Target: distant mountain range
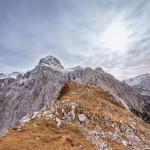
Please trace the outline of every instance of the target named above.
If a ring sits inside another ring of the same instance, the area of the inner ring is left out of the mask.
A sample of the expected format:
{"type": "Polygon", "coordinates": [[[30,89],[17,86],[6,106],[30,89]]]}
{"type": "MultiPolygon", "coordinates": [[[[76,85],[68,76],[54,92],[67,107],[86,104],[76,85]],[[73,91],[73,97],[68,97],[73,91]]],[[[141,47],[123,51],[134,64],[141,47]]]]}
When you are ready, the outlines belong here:
{"type": "Polygon", "coordinates": [[[145,74],[132,78],[125,80],[123,82],[134,88],[136,91],[142,95],[150,96],[150,74],[145,74]]]}
{"type": "Polygon", "coordinates": [[[0,133],[3,134],[14,124],[19,121],[24,117],[35,112],[39,112],[43,108],[51,103],[55,99],[60,96],[60,91],[67,81],[71,80],[77,83],[94,87],[100,88],[110,93],[113,97],[110,101],[126,109],[126,110],[134,112],[137,116],[141,117],[145,121],[149,123],[150,121],[150,100],[148,96],[143,96],[132,87],[129,86],[124,83],[117,80],[111,75],[107,73],[101,68],[97,68],[93,69],[89,67],[84,68],[79,66],[74,68],[66,69],[63,67],[58,59],[52,56],[48,56],[41,59],[35,68],[25,73],[21,73],[5,74],[0,74],[0,133]]]}

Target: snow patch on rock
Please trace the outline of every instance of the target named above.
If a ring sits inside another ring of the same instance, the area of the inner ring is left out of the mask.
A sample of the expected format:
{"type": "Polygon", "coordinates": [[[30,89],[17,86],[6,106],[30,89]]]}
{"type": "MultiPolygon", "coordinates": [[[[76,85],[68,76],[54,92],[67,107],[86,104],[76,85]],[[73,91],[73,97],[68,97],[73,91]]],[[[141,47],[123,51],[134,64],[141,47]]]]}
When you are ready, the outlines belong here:
{"type": "Polygon", "coordinates": [[[18,75],[22,74],[18,72],[14,72],[12,73],[5,73],[7,74],[0,73],[0,79],[12,78],[16,79],[18,75]]]}

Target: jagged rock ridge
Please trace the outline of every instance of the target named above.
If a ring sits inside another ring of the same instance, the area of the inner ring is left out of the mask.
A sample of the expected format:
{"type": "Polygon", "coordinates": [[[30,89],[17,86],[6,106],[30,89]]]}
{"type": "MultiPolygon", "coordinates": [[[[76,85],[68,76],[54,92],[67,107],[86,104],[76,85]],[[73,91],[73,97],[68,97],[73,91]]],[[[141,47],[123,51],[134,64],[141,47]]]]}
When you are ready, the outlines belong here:
{"type": "Polygon", "coordinates": [[[123,82],[134,88],[136,91],[142,95],[150,96],[150,74],[145,74],[132,78],[125,80],[123,82]]]}
{"type": "Polygon", "coordinates": [[[17,76],[21,74],[22,73],[16,72],[12,72],[14,73],[9,73],[3,74],[5,73],[0,73],[0,79],[12,78],[16,78],[17,76]]]}
{"type": "Polygon", "coordinates": [[[0,133],[4,133],[11,125],[20,120],[25,116],[30,113],[32,113],[41,110],[45,106],[49,104],[52,100],[56,98],[59,94],[60,89],[62,88],[66,81],[70,80],[74,80],[76,82],[86,85],[90,85],[102,88],[110,92],[114,96],[117,103],[125,108],[135,112],[136,114],[141,116],[144,120],[148,121],[150,113],[148,105],[147,106],[148,101],[147,101],[130,87],[122,83],[109,74],[104,72],[101,68],[92,69],[89,67],[84,68],[80,67],[73,68],[69,69],[64,69],[59,60],[51,56],[41,59],[39,63],[34,69],[27,72],[23,74],[18,75],[16,79],[12,78],[9,79],[7,78],[0,80],[0,115],[0,133]]]}

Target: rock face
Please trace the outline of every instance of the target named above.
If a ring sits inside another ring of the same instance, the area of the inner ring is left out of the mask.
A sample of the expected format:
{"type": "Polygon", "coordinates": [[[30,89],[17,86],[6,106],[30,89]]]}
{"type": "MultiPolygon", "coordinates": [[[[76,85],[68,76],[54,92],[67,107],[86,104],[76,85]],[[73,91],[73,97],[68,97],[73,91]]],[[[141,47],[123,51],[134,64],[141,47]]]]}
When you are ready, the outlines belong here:
{"type": "Polygon", "coordinates": [[[41,111],[30,114],[26,116],[20,121],[15,125],[10,128],[8,133],[4,137],[0,138],[0,144],[1,142],[0,150],[8,149],[9,150],[20,150],[20,149],[24,150],[28,149],[37,150],[45,150],[49,149],[53,150],[57,149],[58,150],[82,150],[80,149],[87,150],[144,150],[150,147],[150,124],[145,123],[143,120],[124,108],[117,104],[115,102],[116,97],[101,88],[91,86],[87,86],[71,81],[67,81],[61,90],[58,98],[51,102],[48,106],[44,107],[41,111]]]}
{"type": "Polygon", "coordinates": [[[3,74],[5,73],[0,73],[0,79],[14,78],[15,79],[18,75],[22,74],[18,72],[12,72],[14,73],[9,73],[3,74]]]}
{"type": "Polygon", "coordinates": [[[92,69],[88,67],[86,68],[79,67],[68,69],[64,69],[59,60],[51,56],[41,59],[39,63],[34,69],[27,72],[23,74],[19,74],[16,78],[10,78],[0,79],[0,134],[4,133],[11,125],[20,120],[25,116],[30,113],[32,113],[41,110],[45,106],[49,104],[54,99],[59,96],[60,89],[62,88],[66,81],[70,80],[74,80],[76,82],[86,85],[90,85],[103,88],[111,93],[116,98],[112,100],[127,109],[132,111],[141,117],[146,121],[150,121],[149,116],[150,114],[149,99],[146,99],[137,93],[130,87],[126,84],[122,83],[109,74],[104,72],[101,68],[92,69]]]}
{"type": "Polygon", "coordinates": [[[38,65],[51,67],[51,68],[59,70],[64,69],[64,67],[63,67],[58,59],[53,57],[54,56],[48,56],[44,58],[41,58],[39,64],[38,65]]]}
{"type": "Polygon", "coordinates": [[[143,74],[145,75],[136,76],[138,77],[128,79],[123,81],[125,83],[132,87],[139,93],[142,95],[150,96],[150,74],[143,74]]]}

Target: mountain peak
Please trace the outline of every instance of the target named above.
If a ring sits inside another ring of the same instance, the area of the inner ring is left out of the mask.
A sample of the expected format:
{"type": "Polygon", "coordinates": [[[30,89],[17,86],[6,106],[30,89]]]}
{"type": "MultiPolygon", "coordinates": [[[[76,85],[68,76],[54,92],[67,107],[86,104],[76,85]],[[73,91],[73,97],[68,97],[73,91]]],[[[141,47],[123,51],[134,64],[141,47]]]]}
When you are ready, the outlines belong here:
{"type": "Polygon", "coordinates": [[[40,59],[39,64],[39,65],[51,67],[55,67],[59,69],[64,69],[64,67],[63,67],[58,59],[50,55],[48,55],[48,56],[40,59]]]}
{"type": "Polygon", "coordinates": [[[145,73],[147,74],[140,75],[136,77],[124,80],[123,82],[127,84],[132,87],[134,87],[135,90],[142,95],[150,96],[150,74],[149,73],[145,73]]]}

